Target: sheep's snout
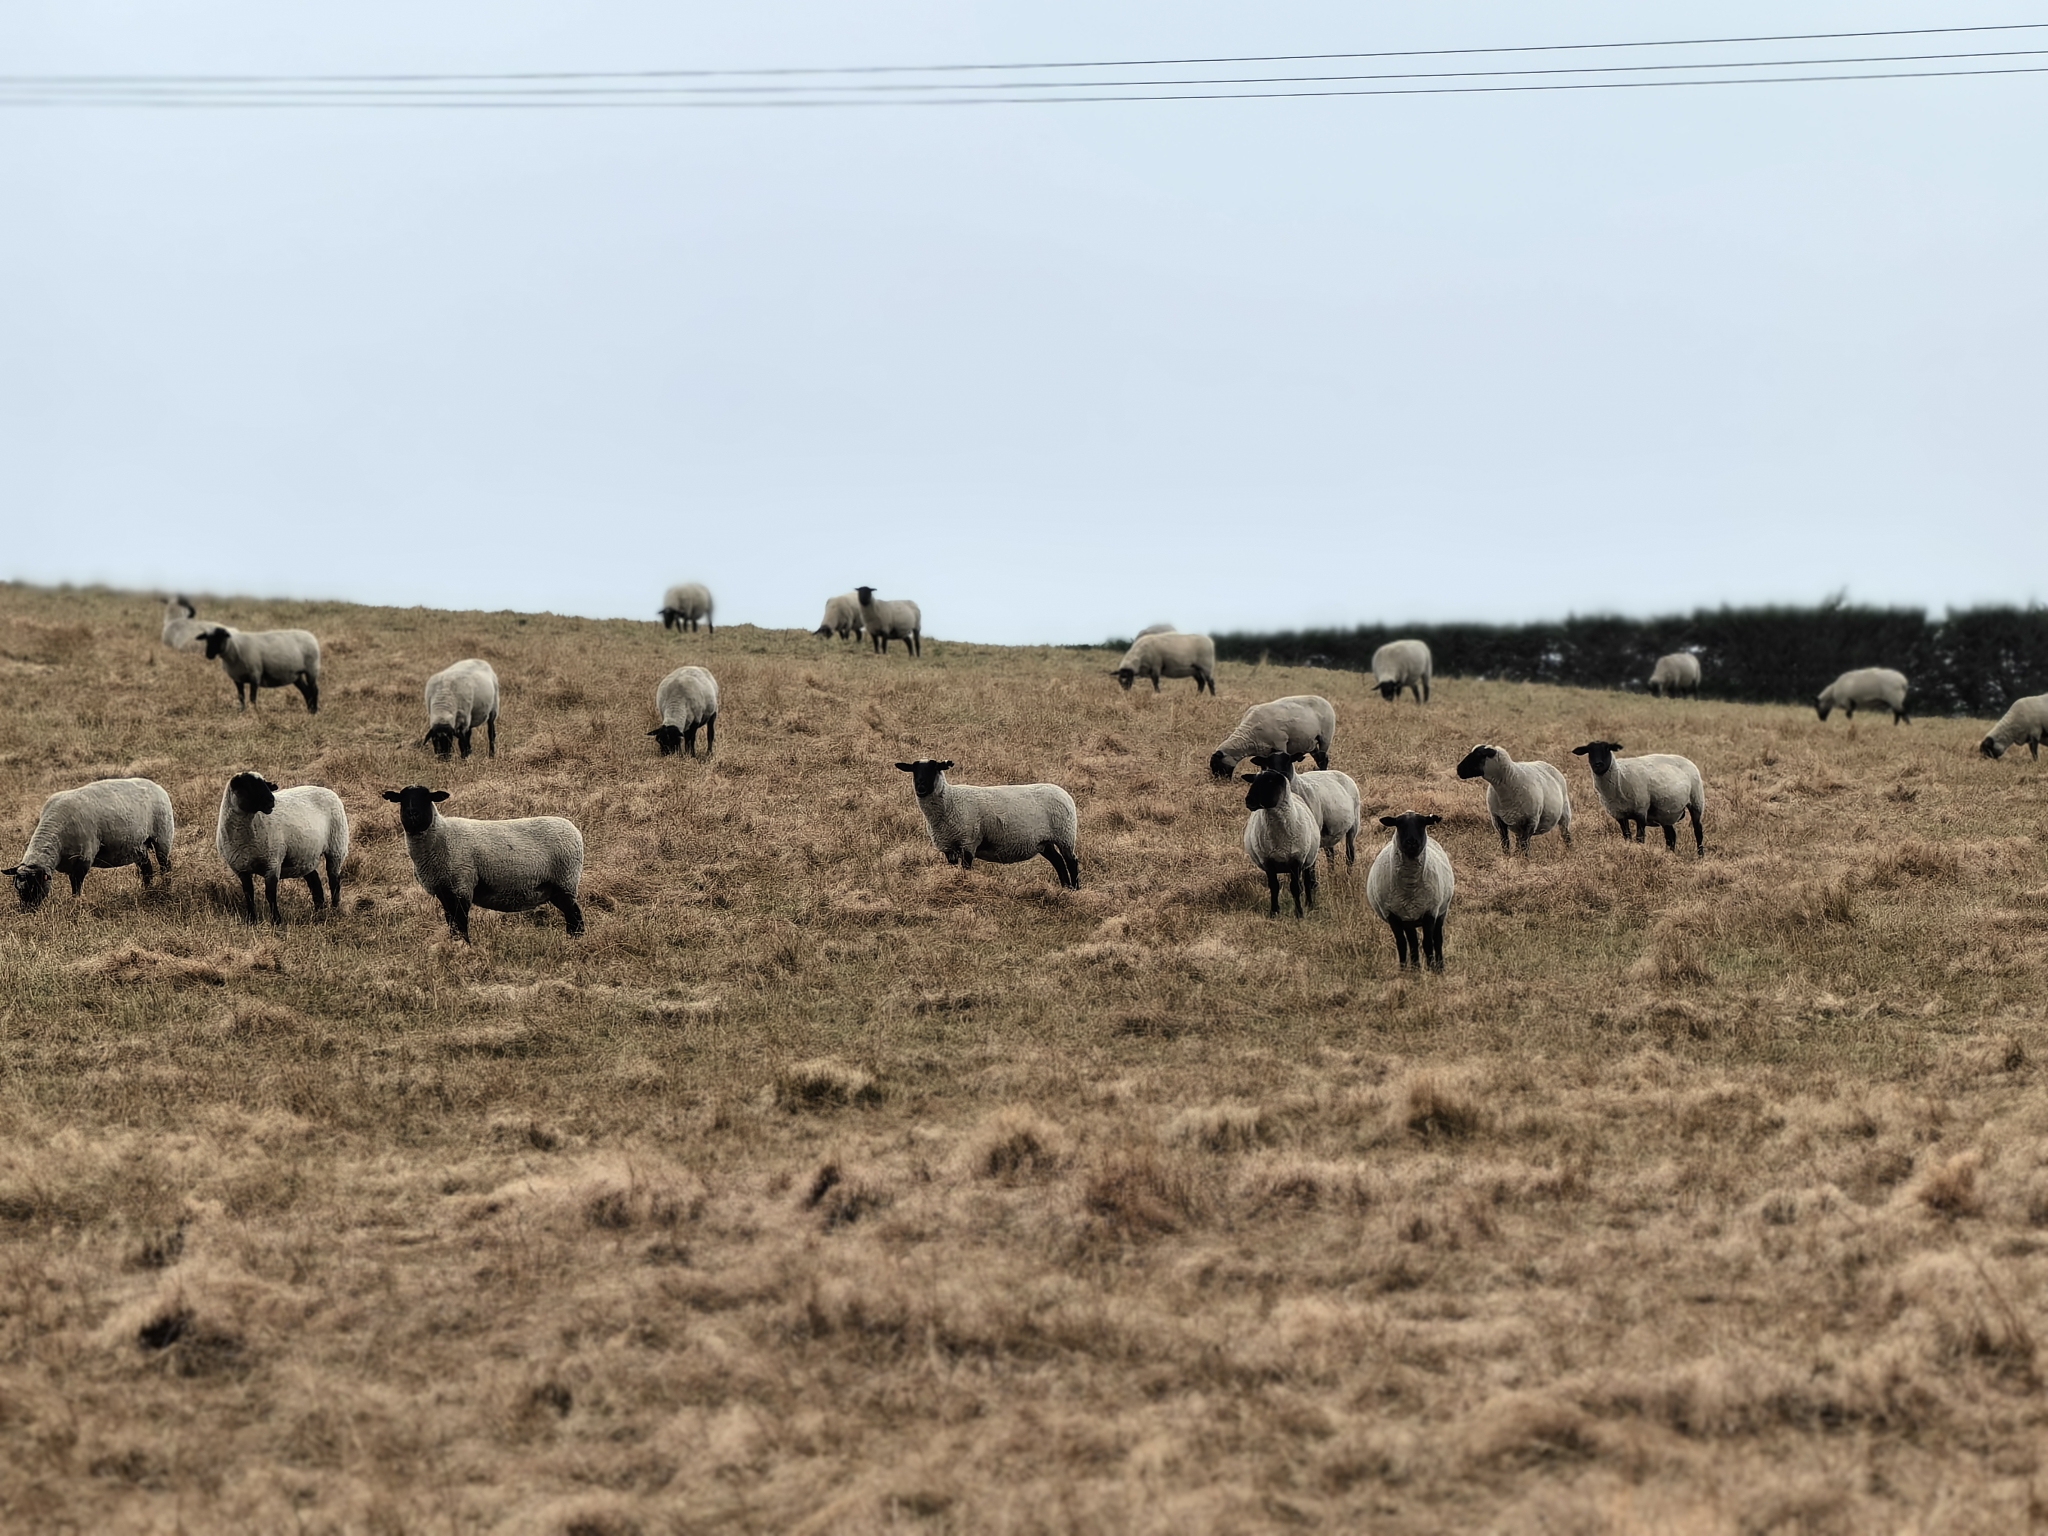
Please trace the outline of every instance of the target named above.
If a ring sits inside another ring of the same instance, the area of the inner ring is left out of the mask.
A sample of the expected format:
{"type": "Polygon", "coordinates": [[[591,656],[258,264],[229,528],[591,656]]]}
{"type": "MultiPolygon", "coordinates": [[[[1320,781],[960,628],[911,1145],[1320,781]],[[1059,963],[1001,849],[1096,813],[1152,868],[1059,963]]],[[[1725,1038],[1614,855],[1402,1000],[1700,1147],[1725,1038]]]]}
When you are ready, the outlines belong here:
{"type": "Polygon", "coordinates": [[[1134,669],[1126,667],[1114,671],[1113,675],[1116,676],[1121,686],[1125,691],[1129,691],[1133,685],[1136,675],[1134,669]]]}
{"type": "Polygon", "coordinates": [[[445,759],[451,757],[456,741],[456,734],[452,727],[447,725],[435,725],[428,733],[425,739],[426,743],[431,746],[437,757],[445,759]]]}
{"type": "Polygon", "coordinates": [[[32,911],[39,907],[47,897],[50,887],[50,872],[37,866],[18,866],[1,872],[12,877],[23,911],[32,911]]]}
{"type": "Polygon", "coordinates": [[[1988,758],[1995,759],[2001,758],[2004,754],[2004,748],[1998,744],[1992,736],[1987,735],[1980,743],[1979,749],[1982,754],[1988,758]]]}

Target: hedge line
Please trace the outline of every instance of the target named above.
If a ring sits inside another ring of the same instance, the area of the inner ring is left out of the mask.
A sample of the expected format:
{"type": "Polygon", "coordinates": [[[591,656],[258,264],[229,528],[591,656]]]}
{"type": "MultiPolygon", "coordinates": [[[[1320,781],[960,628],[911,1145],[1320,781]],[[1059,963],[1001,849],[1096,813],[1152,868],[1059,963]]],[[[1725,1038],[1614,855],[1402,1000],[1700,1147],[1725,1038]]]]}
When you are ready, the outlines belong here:
{"type": "Polygon", "coordinates": [[[1217,635],[1219,658],[1369,671],[1373,650],[1391,638],[1415,637],[1431,646],[1437,675],[1538,681],[1577,686],[1643,691],[1658,656],[1688,649],[1702,658],[1703,696],[1750,702],[1808,702],[1843,670],[1875,665],[1897,668],[1910,679],[1909,709],[1915,714],[1997,716],[2016,698],[2048,691],[2048,610],[2004,607],[1953,611],[1937,621],[1918,609],[1825,605],[1813,608],[1726,608],[1648,619],[1596,616],[1520,625],[1447,624],[1217,635]]]}

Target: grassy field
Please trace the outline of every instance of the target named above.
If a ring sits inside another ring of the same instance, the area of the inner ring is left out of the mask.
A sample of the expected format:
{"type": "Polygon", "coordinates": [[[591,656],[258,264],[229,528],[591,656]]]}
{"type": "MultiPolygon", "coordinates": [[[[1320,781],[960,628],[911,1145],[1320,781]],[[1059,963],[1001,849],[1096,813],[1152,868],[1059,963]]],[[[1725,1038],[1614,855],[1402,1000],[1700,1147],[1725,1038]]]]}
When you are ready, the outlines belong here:
{"type": "Polygon", "coordinates": [[[181,818],[169,887],[114,869],[0,927],[0,1528],[23,1531],[529,1532],[565,1536],[712,1531],[2015,1532],[2048,1524],[2040,1334],[2048,1324],[2048,895],[2037,766],[1976,756],[1982,722],[1818,723],[1811,713],[1443,679],[1430,708],[1382,703],[1359,676],[1224,664],[1217,699],[1117,690],[1106,653],[929,643],[923,662],[741,625],[679,638],[648,622],[220,601],[202,616],[316,630],[326,647],[321,714],[281,691],[244,716],[219,665],[164,649],[149,597],[0,587],[0,834],[13,861],[47,793],[105,775],[156,778],[181,818]],[[1205,760],[1249,702],[1300,690],[1326,693],[1369,811],[1435,810],[1459,877],[1443,977],[1404,978],[1355,872],[1328,879],[1320,912],[1275,923],[1240,845],[1242,788],[1212,784],[1205,760]],[[418,782],[449,789],[451,815],[566,814],[585,834],[588,930],[480,912],[473,949],[451,944],[380,791],[418,782]],[[355,821],[345,912],[323,925],[289,886],[283,929],[249,928],[211,840],[222,784],[240,768],[337,789],[355,821]],[[1056,891],[1049,864],[955,871],[930,846],[899,758],[952,757],[960,783],[1057,779],[1080,804],[1082,891],[1056,891]],[[1694,757],[1708,781],[1707,858],[1621,844],[1570,747],[1594,736],[1694,757]],[[1457,759],[1482,739],[1568,765],[1580,840],[1508,862],[1457,759]],[[506,685],[498,758],[441,765],[421,747],[423,677],[468,654],[490,659],[506,685]],[[685,659],[711,666],[725,698],[715,759],[659,758],[649,737],[655,681],[685,659]]]}

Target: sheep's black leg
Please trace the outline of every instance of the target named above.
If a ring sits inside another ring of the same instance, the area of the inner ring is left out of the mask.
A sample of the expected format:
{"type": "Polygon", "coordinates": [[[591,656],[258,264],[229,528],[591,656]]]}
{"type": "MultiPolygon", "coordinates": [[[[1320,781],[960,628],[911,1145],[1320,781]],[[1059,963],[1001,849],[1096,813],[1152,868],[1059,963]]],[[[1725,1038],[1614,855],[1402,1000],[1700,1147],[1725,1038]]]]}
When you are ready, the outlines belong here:
{"type": "Polygon", "coordinates": [[[1853,721],[1856,707],[1855,703],[1852,701],[1845,706],[1845,718],[1853,721]]]}
{"type": "Polygon", "coordinates": [[[466,943],[470,943],[469,924],[471,905],[469,901],[458,896],[445,895],[440,898],[445,917],[452,936],[466,943]]]}
{"type": "Polygon", "coordinates": [[[467,760],[471,755],[472,750],[471,731],[466,730],[460,733],[458,740],[460,749],[460,755],[463,760],[467,760]]]}
{"type": "Polygon", "coordinates": [[[489,755],[493,758],[495,757],[496,718],[495,713],[488,717],[486,723],[489,755]]]}
{"type": "Polygon", "coordinates": [[[921,645],[921,630],[913,630],[910,643],[913,656],[921,659],[922,650],[921,645]]]}
{"type": "Polygon", "coordinates": [[[249,685],[249,705],[251,709],[254,709],[257,703],[259,688],[257,684],[253,683],[249,685]]]}
{"type": "Polygon", "coordinates": [[[1303,880],[1300,866],[1291,866],[1288,872],[1289,880],[1289,890],[1295,915],[1298,919],[1304,917],[1303,894],[1303,880]]]}
{"type": "Polygon", "coordinates": [[[1429,702],[1431,695],[1431,682],[1429,678],[1425,677],[1422,684],[1422,702],[1426,703],[1429,702]]]}
{"type": "Polygon", "coordinates": [[[1697,854],[1703,858],[1704,850],[1704,843],[1702,817],[1698,807],[1689,807],[1688,811],[1696,841],[1697,854]]]}
{"type": "Polygon", "coordinates": [[[1517,844],[1516,851],[1525,858],[1530,857],[1531,835],[1526,824],[1517,830],[1516,837],[1517,844]]]}
{"type": "Polygon", "coordinates": [[[91,866],[82,864],[74,864],[69,867],[59,866],[61,872],[65,873],[70,882],[74,899],[80,895],[84,879],[91,866]]]}
{"type": "Polygon", "coordinates": [[[1268,877],[1270,898],[1269,917],[1277,917],[1279,913],[1279,877],[1276,869],[1269,867],[1266,872],[1268,877]]]}
{"type": "Polygon", "coordinates": [[[254,889],[254,878],[252,873],[243,873],[240,877],[244,897],[246,921],[253,925],[257,920],[254,889]]]}
{"type": "Polygon", "coordinates": [[[1495,816],[1493,820],[1500,838],[1501,848],[1504,855],[1508,853],[1510,846],[1509,842],[1510,830],[1507,823],[1501,817],[1495,816]]]}
{"type": "Polygon", "coordinates": [[[1427,915],[1423,920],[1425,959],[1430,968],[1440,972],[1444,970],[1443,949],[1443,934],[1444,922],[1441,915],[1427,915]]]}
{"type": "Polygon", "coordinates": [[[150,863],[148,853],[146,849],[137,854],[136,865],[140,872],[145,891],[151,886],[154,878],[154,872],[150,863]]]}
{"type": "Polygon", "coordinates": [[[237,680],[238,709],[246,710],[248,701],[245,692],[245,684],[237,680]]]}
{"type": "Polygon", "coordinates": [[[580,937],[585,930],[585,923],[580,906],[572,894],[552,883],[542,885],[543,896],[560,911],[564,918],[569,936],[580,937]]]}
{"type": "Polygon", "coordinates": [[[696,739],[698,727],[694,724],[684,729],[684,743],[687,755],[694,759],[696,755],[696,739]]]}
{"type": "Polygon", "coordinates": [[[1315,907],[1319,886],[1319,870],[1317,860],[1312,855],[1303,872],[1303,883],[1308,905],[1311,909],[1315,907]]]}
{"type": "Polygon", "coordinates": [[[1161,692],[1161,685],[1160,676],[1156,674],[1152,678],[1155,694],[1161,692]]]}
{"type": "Polygon", "coordinates": [[[319,696],[318,684],[309,677],[301,676],[296,685],[304,698],[309,715],[318,712],[319,696]]]}
{"type": "Polygon", "coordinates": [[[1312,751],[1312,758],[1316,762],[1318,770],[1327,770],[1329,765],[1329,756],[1327,745],[1319,741],[1312,751]]]}
{"type": "Polygon", "coordinates": [[[275,925],[281,925],[282,919],[277,900],[278,879],[275,874],[265,873],[265,891],[266,901],[271,921],[275,925]]]}
{"type": "Polygon", "coordinates": [[[1058,883],[1064,888],[1067,883],[1066,866],[1058,848],[1051,840],[1044,840],[1039,846],[1039,853],[1054,867],[1058,883]]]}
{"type": "Polygon", "coordinates": [[[1910,723],[1910,717],[1902,710],[1894,711],[1894,724],[1906,723],[1910,723]]]}
{"type": "Polygon", "coordinates": [[[972,870],[975,853],[974,848],[963,847],[960,852],[960,865],[963,870],[972,870]]]}
{"type": "Polygon", "coordinates": [[[1356,854],[1355,849],[1356,827],[1346,831],[1345,837],[1346,857],[1347,866],[1355,864],[1356,854]]]}
{"type": "Polygon", "coordinates": [[[337,914],[341,911],[341,903],[342,881],[339,865],[333,857],[329,856],[327,860],[328,887],[332,905],[337,914]]]}
{"type": "Polygon", "coordinates": [[[2040,738],[2037,736],[2029,740],[2030,753],[2033,760],[2038,761],[2040,742],[2040,738]]]}
{"type": "Polygon", "coordinates": [[[705,723],[706,741],[706,756],[711,755],[715,750],[715,738],[716,716],[715,714],[708,718],[705,723]]]}
{"type": "Polygon", "coordinates": [[[1662,829],[1666,843],[1667,851],[1675,851],[1677,840],[1676,823],[1662,825],[1662,829]]]}

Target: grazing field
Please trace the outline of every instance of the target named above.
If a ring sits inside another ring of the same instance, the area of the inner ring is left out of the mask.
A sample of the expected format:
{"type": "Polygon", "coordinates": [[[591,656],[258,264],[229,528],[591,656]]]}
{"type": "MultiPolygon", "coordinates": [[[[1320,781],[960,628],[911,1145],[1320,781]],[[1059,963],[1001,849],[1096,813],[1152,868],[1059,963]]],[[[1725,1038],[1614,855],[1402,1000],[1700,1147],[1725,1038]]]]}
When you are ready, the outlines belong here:
{"type": "Polygon", "coordinates": [[[314,629],[326,647],[320,714],[281,690],[244,716],[219,665],[163,648],[149,597],[0,587],[0,829],[13,862],[47,793],[104,775],[156,778],[180,815],[173,879],[146,895],[132,870],[99,871],[34,914],[0,914],[0,1527],[21,1531],[529,1532],[581,1536],[728,1531],[2006,1532],[2039,1527],[2048,1508],[2040,1339],[2048,1324],[2048,894],[2037,765],[1976,756],[1982,722],[1818,723],[1809,709],[1686,703],[1443,677],[1430,708],[1382,703],[1361,676],[1223,664],[1218,697],[1117,690],[1110,653],[929,643],[923,661],[738,624],[708,636],[548,616],[201,601],[204,618],[314,629]],[[1443,977],[1404,977],[1361,892],[1378,822],[1307,922],[1275,921],[1240,845],[1243,786],[1212,783],[1206,758],[1249,702],[1300,690],[1326,693],[1370,814],[1433,810],[1459,875],[1443,977]],[[454,816],[569,815],[585,834],[588,930],[479,912],[466,950],[413,879],[387,787],[446,787],[454,816]],[[284,889],[285,927],[248,927],[212,839],[221,786],[239,769],[336,788],[355,821],[344,912],[315,925],[303,885],[284,889]],[[960,783],[1056,779],[1079,802],[1082,891],[1057,891],[1050,864],[953,870],[932,850],[899,759],[951,757],[960,783]],[[1569,748],[1593,737],[1692,756],[1708,782],[1707,858],[1621,843],[1569,748]],[[1509,862],[1457,761],[1483,739],[1568,766],[1579,840],[1509,862]],[[421,747],[424,677],[474,654],[504,681],[499,756],[440,764],[421,747]],[[685,659],[715,670],[724,700],[711,761],[656,756],[653,685],[685,659]]]}

